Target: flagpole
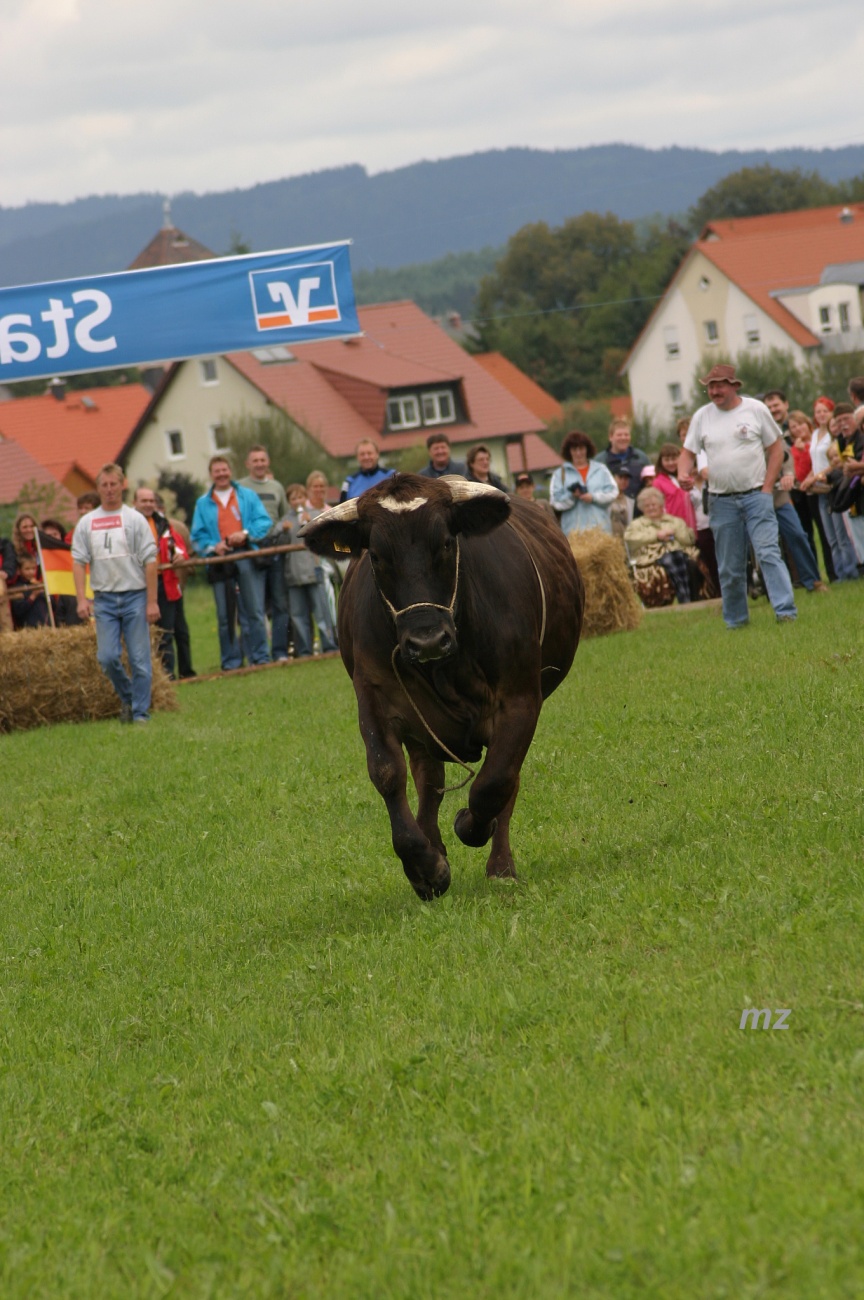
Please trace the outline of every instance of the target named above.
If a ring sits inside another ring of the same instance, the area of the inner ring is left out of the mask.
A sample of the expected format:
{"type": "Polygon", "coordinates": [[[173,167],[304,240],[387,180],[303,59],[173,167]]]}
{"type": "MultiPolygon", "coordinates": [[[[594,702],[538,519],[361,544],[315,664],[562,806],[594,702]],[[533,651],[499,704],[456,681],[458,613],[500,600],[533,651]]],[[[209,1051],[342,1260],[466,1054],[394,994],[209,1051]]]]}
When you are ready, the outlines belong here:
{"type": "Polygon", "coordinates": [[[46,581],[44,564],[42,550],[39,538],[39,532],[38,527],[34,529],[43,587],[45,593],[49,616],[50,626],[56,630],[56,622],[55,622],[51,595],[46,581]]]}

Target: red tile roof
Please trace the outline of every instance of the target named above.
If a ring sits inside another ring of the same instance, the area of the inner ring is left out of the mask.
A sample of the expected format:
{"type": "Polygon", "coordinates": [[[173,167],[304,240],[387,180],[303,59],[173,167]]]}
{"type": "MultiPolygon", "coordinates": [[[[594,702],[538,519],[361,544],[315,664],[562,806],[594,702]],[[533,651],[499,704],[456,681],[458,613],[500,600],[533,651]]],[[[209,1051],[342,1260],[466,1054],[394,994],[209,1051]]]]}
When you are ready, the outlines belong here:
{"type": "Polygon", "coordinates": [[[826,265],[864,262],[864,204],[855,204],[846,209],[838,205],[828,207],[709,223],[695,246],[803,347],[816,347],[820,340],[771,295],[772,291],[817,286],[826,265]],[[851,213],[851,220],[840,220],[843,212],[851,213]]]}
{"type": "Polygon", "coordinates": [[[163,226],[131,263],[127,269],[141,269],[207,260],[218,256],[210,250],[175,227],[171,226],[163,226]]]}
{"type": "Polygon", "coordinates": [[[58,467],[75,460],[91,478],[95,478],[102,465],[117,458],[129,435],[150,400],[150,392],[141,384],[127,384],[121,386],[69,391],[61,401],[51,394],[14,399],[0,404],[0,436],[13,439],[42,465],[58,467]]]}
{"type": "Polygon", "coordinates": [[[15,441],[11,440],[0,441],[0,505],[7,505],[17,500],[25,486],[34,482],[41,487],[53,487],[56,492],[51,509],[71,518],[76,517],[75,499],[54,474],[41,464],[15,441]]]}
{"type": "Polygon", "coordinates": [[[538,418],[548,423],[563,418],[563,409],[560,403],[527,375],[499,352],[474,355],[474,360],[503,385],[528,409],[532,411],[538,418]]]}
{"type": "Polygon", "coordinates": [[[335,457],[350,457],[360,438],[374,436],[385,451],[414,445],[425,437],[425,429],[382,433],[388,392],[393,390],[440,384],[460,384],[468,416],[467,422],[443,426],[453,444],[464,444],[497,437],[540,432],[546,425],[412,302],[404,301],[358,308],[363,337],[292,345],[293,362],[262,363],[251,353],[231,353],[227,360],[273,402],[285,410],[335,457]]]}
{"type": "Polygon", "coordinates": [[[532,472],[553,469],[563,463],[561,458],[539,435],[531,433],[524,437],[525,459],[527,463],[523,463],[522,448],[519,443],[509,443],[506,448],[508,466],[512,475],[527,470],[532,472]]]}
{"type": "MultiPolygon", "coordinates": [[[[864,261],[864,204],[852,204],[845,208],[841,205],[710,222],[704,228],[667,288],[666,293],[698,250],[774,320],[796,342],[804,348],[817,347],[821,341],[771,295],[772,291],[817,286],[826,266],[864,261]],[[841,220],[846,213],[851,219],[841,220]]],[[[622,369],[626,369],[650,328],[665,299],[665,293],[643,328],[622,369]]]]}

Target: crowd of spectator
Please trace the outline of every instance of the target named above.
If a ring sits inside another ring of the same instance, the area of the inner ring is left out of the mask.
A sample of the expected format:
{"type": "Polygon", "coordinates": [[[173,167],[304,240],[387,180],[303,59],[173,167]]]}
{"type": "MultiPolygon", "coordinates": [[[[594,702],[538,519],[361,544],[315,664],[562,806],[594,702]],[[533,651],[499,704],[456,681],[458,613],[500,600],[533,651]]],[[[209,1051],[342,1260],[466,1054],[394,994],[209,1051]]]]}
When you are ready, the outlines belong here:
{"type": "MultiPolygon", "coordinates": [[[[636,587],[646,606],[722,597],[729,626],[747,621],[741,605],[742,553],[751,596],[766,590],[780,620],[794,618],[793,585],[821,593],[829,583],[857,580],[864,566],[864,377],[849,380],[847,402],[820,395],[810,412],[790,408],[785,393],[776,388],[757,399],[742,396],[733,366],[716,366],[703,381],[709,401],[692,416],[678,419],[674,441],[663,441],[653,458],[633,444],[629,420],[613,419],[603,451],[583,431],[569,431],[561,447],[562,465],[550,475],[548,498],[538,498],[535,477],[525,470],[515,476],[512,493],[554,516],[566,534],[596,527],[621,539],[636,587]],[[766,495],[773,509],[764,515],[766,495]]],[[[303,525],[327,509],[328,479],[316,469],[302,482],[283,485],[273,477],[267,448],[256,444],[246,456],[246,476],[237,479],[224,453],[210,458],[210,487],[197,501],[190,526],[168,515],[159,492],[139,486],[131,502],[154,545],[161,658],[170,677],[195,677],[183,597],[192,559],[203,559],[214,600],[222,670],[299,658],[337,649],[336,602],[342,575],[337,565],[314,556],[301,543],[303,525]]],[[[16,518],[10,539],[0,539],[0,631],[80,622],[90,610],[78,597],[46,594],[40,570],[40,548],[74,541],[61,522],[24,511],[16,518]]],[[[507,486],[492,470],[490,449],[481,443],[469,449],[465,462],[454,459],[447,434],[437,430],[427,438],[429,462],[419,473],[434,479],[452,473],[507,491],[507,486]]],[[[394,473],[381,465],[376,442],[364,439],[356,449],[358,469],[342,483],[340,501],[355,497],[394,473]]],[[[78,498],[79,527],[105,510],[102,487],[78,498]]]]}

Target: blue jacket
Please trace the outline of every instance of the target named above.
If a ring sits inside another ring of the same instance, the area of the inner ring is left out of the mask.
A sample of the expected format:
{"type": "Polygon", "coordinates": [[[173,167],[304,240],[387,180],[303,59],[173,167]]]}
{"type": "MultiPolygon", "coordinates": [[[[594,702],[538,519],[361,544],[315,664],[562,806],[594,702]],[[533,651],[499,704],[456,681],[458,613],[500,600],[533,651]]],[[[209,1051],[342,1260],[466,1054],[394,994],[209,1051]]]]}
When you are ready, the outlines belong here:
{"type": "MultiPolygon", "coordinates": [[[[193,545],[198,553],[204,555],[213,552],[222,539],[218,528],[218,507],[212,488],[196,502],[190,533],[193,545]]],[[[272,528],[270,517],[256,493],[232,480],[241,517],[238,528],[247,530],[250,546],[263,540],[272,528]]]]}
{"type": "Polygon", "coordinates": [[[341,489],[340,502],[358,497],[369,488],[375,486],[387,478],[393,475],[394,471],[377,465],[374,470],[368,471],[359,470],[346,478],[341,489]]]}
{"type": "Polygon", "coordinates": [[[588,475],[585,489],[593,498],[592,503],[581,502],[571,491],[573,484],[582,482],[581,476],[572,464],[566,463],[554,471],[550,488],[550,500],[554,510],[559,514],[562,530],[566,533],[597,527],[611,533],[609,507],[618,495],[617,486],[607,467],[595,459],[588,462],[588,475]]]}

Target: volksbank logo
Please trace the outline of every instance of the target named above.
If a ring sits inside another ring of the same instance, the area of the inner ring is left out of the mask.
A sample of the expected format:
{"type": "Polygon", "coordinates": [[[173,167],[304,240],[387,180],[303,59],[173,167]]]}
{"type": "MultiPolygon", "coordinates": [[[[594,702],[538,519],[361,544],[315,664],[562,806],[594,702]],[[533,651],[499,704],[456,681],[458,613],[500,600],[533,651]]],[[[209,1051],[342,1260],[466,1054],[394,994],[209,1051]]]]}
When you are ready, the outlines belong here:
{"type": "Polygon", "coordinates": [[[321,262],[272,269],[249,273],[256,323],[259,330],[295,328],[313,323],[339,321],[341,317],[336,291],[334,267],[332,262],[321,262]]]}

